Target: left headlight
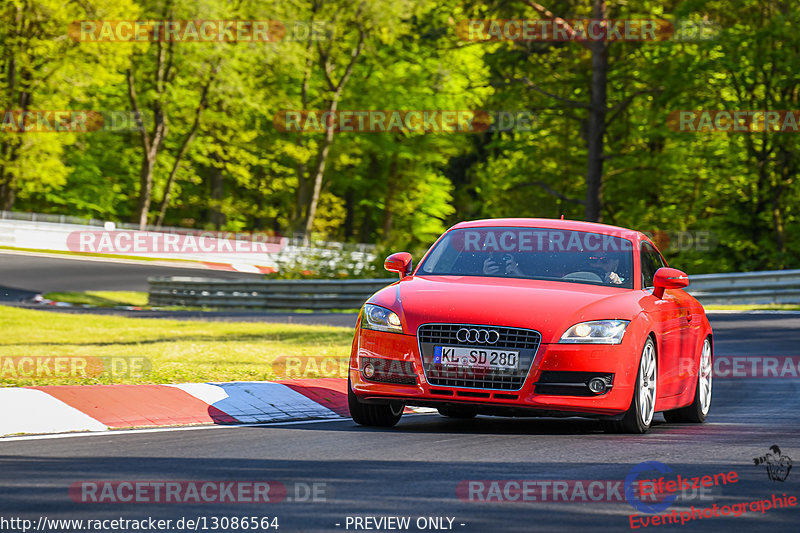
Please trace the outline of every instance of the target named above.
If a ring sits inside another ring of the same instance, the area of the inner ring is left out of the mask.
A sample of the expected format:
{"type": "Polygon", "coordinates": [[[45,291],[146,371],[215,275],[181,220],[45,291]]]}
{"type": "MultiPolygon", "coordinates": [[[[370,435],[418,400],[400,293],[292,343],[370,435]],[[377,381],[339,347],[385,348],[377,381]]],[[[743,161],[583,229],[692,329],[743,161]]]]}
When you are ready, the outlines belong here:
{"type": "Polygon", "coordinates": [[[362,327],[369,329],[388,332],[399,333],[403,332],[399,316],[394,312],[388,309],[372,304],[365,304],[362,322],[362,327]]]}
{"type": "Polygon", "coordinates": [[[561,336],[560,343],[580,343],[603,344],[619,344],[622,340],[625,330],[630,321],[622,320],[600,320],[579,323],[572,326],[561,336]]]}

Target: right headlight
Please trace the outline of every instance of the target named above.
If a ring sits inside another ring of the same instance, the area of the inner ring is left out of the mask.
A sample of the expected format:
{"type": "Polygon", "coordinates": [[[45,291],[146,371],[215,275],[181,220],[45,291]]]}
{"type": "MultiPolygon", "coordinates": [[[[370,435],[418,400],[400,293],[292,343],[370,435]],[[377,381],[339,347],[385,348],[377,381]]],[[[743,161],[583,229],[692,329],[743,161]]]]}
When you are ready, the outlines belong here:
{"type": "Polygon", "coordinates": [[[362,323],[362,327],[368,329],[397,333],[403,333],[401,322],[398,315],[394,312],[386,308],[371,304],[365,304],[364,309],[362,323]]]}
{"type": "Polygon", "coordinates": [[[566,330],[559,341],[561,343],[613,344],[620,344],[629,321],[623,320],[599,320],[597,321],[589,321],[576,324],[566,330]]]}

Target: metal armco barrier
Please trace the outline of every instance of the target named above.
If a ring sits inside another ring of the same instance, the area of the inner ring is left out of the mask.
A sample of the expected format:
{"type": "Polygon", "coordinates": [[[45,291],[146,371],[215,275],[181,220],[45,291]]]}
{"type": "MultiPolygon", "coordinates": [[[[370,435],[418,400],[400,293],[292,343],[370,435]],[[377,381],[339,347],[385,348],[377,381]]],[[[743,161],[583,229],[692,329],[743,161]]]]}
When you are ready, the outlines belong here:
{"type": "Polygon", "coordinates": [[[360,308],[369,296],[398,279],[309,280],[225,280],[189,277],[152,277],[147,279],[149,284],[149,304],[153,306],[232,307],[260,308],[269,310],[286,309],[326,310],[360,308]]]}
{"type": "MultiPolygon", "coordinates": [[[[397,278],[379,279],[332,280],[260,280],[248,281],[185,277],[149,277],[149,303],[154,306],[241,307],[272,309],[300,309],[319,310],[360,308],[366,299],[379,289],[393,282],[397,278]]],[[[704,304],[761,304],[770,303],[791,304],[800,303],[800,270],[713,274],[691,276],[688,292],[704,304]]]]}
{"type": "Polygon", "coordinates": [[[800,304],[800,270],[784,270],[782,271],[763,271],[743,273],[734,273],[712,274],[690,276],[690,284],[687,291],[704,304],[764,304],[768,303],[787,304],[800,304]]]}

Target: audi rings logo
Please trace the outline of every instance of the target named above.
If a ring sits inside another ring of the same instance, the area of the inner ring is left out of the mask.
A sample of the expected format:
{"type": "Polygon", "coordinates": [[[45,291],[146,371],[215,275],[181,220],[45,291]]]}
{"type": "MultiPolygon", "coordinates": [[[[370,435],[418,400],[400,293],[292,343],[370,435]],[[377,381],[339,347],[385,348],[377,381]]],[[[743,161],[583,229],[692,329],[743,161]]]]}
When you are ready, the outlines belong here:
{"type": "Polygon", "coordinates": [[[478,329],[468,328],[460,328],[456,334],[456,339],[460,342],[467,343],[490,344],[496,344],[500,338],[500,334],[495,330],[478,329]]]}

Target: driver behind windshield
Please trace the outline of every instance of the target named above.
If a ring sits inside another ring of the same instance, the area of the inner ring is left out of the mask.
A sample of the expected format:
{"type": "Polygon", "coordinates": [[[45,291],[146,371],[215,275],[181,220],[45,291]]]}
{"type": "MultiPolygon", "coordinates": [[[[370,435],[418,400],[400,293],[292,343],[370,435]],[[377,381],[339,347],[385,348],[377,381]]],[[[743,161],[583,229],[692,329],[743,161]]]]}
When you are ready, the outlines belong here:
{"type": "Polygon", "coordinates": [[[614,258],[607,256],[598,256],[590,258],[593,260],[593,264],[597,269],[603,273],[601,278],[604,283],[615,284],[622,284],[623,280],[617,271],[619,267],[619,258],[614,258]]]}
{"type": "Polygon", "coordinates": [[[524,276],[514,255],[510,253],[505,253],[501,254],[491,254],[483,263],[483,274],[494,275],[501,274],[513,276],[524,276]]]}
{"type": "MultiPolygon", "coordinates": [[[[526,277],[526,275],[521,269],[519,265],[519,258],[511,253],[492,253],[483,263],[483,273],[487,275],[500,275],[526,277]]],[[[620,258],[608,255],[603,255],[599,256],[591,256],[588,258],[590,262],[590,268],[595,271],[602,282],[606,284],[617,285],[623,284],[625,277],[620,272],[620,258]]]]}

